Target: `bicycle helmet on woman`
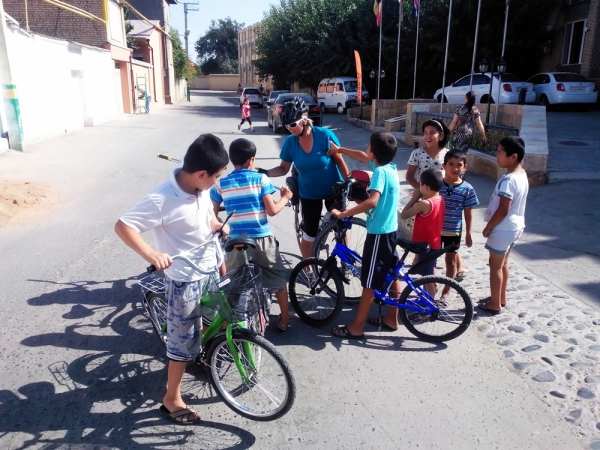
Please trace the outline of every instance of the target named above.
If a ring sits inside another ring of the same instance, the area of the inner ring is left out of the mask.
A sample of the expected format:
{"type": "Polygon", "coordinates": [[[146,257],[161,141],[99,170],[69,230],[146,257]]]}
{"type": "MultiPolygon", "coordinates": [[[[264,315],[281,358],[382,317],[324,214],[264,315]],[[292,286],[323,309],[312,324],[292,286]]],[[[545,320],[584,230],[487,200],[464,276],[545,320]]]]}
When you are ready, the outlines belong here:
{"type": "Polygon", "coordinates": [[[285,102],[283,106],[282,120],[281,122],[283,126],[286,126],[296,122],[301,119],[303,115],[308,113],[309,108],[302,96],[295,96],[295,97],[285,102]]]}

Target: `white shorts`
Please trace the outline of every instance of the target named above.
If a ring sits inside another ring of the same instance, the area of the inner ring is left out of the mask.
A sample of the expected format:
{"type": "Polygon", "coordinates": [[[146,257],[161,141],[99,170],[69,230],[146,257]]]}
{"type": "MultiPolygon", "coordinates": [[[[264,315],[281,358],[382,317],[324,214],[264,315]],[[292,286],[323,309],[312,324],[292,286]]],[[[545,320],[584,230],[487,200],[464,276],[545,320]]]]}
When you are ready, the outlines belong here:
{"type": "Polygon", "coordinates": [[[507,254],[512,248],[516,242],[520,237],[522,233],[522,230],[493,230],[489,236],[486,243],[485,248],[494,253],[501,254],[507,254]]]}

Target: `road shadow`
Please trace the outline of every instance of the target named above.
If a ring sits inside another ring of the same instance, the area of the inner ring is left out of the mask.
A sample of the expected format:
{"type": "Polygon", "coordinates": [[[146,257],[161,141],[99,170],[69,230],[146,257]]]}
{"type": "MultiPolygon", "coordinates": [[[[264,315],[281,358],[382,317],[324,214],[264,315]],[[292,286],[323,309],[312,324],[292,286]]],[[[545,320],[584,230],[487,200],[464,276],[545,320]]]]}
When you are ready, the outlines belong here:
{"type": "MultiPolygon", "coordinates": [[[[53,381],[25,383],[15,391],[0,390],[0,441],[17,432],[20,440],[18,448],[41,446],[45,448],[73,447],[82,448],[114,447],[119,448],[162,448],[166,446],[188,446],[200,448],[246,449],[257,441],[251,433],[238,427],[213,421],[205,421],[197,426],[176,426],[157,413],[166,381],[164,348],[154,333],[137,300],[142,295],[130,278],[104,281],[95,280],[63,283],[48,282],[51,290],[27,301],[31,305],[41,307],[57,305],[72,306],[62,317],[72,322],[61,331],[28,336],[20,343],[26,347],[68,350],[55,353],[63,355],[76,355],[72,360],[58,359],[45,368],[53,381]]],[[[185,374],[182,388],[184,397],[190,405],[205,405],[220,401],[204,372],[192,365],[185,374]]],[[[17,439],[13,435],[10,439],[11,445],[16,445],[17,439]]]]}

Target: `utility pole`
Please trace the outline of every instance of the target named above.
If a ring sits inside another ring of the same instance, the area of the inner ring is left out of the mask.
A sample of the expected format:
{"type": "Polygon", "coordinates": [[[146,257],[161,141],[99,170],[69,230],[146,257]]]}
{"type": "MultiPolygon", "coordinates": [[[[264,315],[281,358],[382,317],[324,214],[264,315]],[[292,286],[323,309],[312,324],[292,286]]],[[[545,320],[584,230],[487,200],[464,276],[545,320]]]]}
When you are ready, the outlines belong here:
{"type": "Polygon", "coordinates": [[[6,35],[6,24],[3,4],[3,0],[0,1],[0,80],[4,110],[3,118],[6,118],[6,123],[2,126],[3,136],[8,136],[9,144],[9,148],[15,150],[23,151],[23,132],[22,128],[19,101],[17,95],[16,85],[13,82],[12,75],[8,53],[6,35]],[[3,129],[5,124],[6,130],[3,129]]]}
{"type": "Polygon", "coordinates": [[[190,12],[199,11],[199,9],[191,7],[199,6],[197,2],[187,2],[183,3],[184,7],[184,22],[185,30],[184,35],[186,56],[189,60],[189,36],[190,32],[188,28],[188,13],[190,12]]]}

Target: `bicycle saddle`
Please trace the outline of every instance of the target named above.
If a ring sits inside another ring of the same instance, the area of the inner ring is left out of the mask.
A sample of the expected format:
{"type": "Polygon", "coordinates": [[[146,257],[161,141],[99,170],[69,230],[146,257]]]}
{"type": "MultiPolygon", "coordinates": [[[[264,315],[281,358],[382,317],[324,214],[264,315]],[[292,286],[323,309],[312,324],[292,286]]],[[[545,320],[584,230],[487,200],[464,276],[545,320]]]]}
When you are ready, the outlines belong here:
{"type": "Polygon", "coordinates": [[[401,238],[397,238],[396,244],[405,250],[417,254],[421,254],[427,252],[429,249],[429,244],[422,242],[414,242],[406,240],[401,238]]]}
{"type": "Polygon", "coordinates": [[[250,247],[256,249],[256,241],[253,239],[246,236],[240,236],[242,237],[228,239],[225,244],[224,248],[226,252],[231,252],[234,248],[238,248],[242,250],[246,250],[250,247]]]}

